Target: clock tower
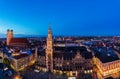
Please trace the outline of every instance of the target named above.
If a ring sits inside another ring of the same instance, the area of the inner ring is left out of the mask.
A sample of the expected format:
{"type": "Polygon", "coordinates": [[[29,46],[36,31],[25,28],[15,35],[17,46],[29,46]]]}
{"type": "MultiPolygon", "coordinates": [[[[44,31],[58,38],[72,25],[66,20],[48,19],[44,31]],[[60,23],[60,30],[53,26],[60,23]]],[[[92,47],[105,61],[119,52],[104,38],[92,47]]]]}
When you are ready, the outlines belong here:
{"type": "Polygon", "coordinates": [[[47,42],[46,51],[46,63],[47,71],[49,71],[53,72],[53,44],[52,35],[52,31],[50,27],[49,26],[48,33],[47,40],[46,44],[47,42]]]}

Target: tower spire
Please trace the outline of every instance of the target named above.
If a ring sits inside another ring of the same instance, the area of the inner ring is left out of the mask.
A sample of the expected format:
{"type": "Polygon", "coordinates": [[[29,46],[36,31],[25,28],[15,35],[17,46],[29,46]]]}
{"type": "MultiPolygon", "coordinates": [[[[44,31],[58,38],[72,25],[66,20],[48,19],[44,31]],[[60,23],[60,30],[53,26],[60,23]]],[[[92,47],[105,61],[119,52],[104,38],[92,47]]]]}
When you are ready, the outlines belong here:
{"type": "Polygon", "coordinates": [[[52,31],[51,27],[49,27],[48,32],[48,34],[52,34],[52,31]]]}
{"type": "Polygon", "coordinates": [[[49,26],[48,33],[47,41],[46,54],[46,63],[47,71],[49,71],[53,72],[53,44],[52,35],[52,31],[50,27],[49,26]]]}
{"type": "Polygon", "coordinates": [[[52,33],[51,23],[50,25],[49,23],[48,29],[48,33],[52,33]]]}

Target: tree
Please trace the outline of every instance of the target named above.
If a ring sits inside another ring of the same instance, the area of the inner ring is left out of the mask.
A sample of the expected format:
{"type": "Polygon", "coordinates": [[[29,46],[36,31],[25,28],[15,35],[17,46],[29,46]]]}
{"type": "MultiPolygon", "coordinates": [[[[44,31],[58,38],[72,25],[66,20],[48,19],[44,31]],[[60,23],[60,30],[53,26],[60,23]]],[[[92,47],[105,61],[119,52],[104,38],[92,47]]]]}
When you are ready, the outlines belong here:
{"type": "Polygon", "coordinates": [[[4,58],[3,61],[4,64],[10,65],[10,61],[6,58],[4,58]]]}
{"type": "Polygon", "coordinates": [[[0,55],[0,63],[2,63],[2,57],[0,55]]]}

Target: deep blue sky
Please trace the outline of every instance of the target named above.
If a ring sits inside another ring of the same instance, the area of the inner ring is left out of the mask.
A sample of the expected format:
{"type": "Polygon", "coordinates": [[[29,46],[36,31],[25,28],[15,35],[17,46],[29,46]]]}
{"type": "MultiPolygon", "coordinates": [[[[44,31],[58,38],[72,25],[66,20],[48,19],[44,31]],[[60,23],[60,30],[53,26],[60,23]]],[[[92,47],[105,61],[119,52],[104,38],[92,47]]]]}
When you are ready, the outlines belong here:
{"type": "Polygon", "coordinates": [[[6,30],[9,29],[13,29],[16,34],[23,34],[42,35],[46,35],[47,33],[49,23],[51,23],[54,35],[98,35],[120,35],[120,0],[0,0],[0,33],[6,33],[6,30]]]}

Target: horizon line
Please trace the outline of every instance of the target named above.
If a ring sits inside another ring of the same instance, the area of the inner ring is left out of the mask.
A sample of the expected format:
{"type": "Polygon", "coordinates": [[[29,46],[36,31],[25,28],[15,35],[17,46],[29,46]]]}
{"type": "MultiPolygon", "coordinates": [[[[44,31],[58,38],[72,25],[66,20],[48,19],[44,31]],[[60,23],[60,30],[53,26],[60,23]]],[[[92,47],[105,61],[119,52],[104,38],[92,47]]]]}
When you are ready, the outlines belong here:
{"type": "MultiPolygon", "coordinates": [[[[120,35],[53,35],[53,37],[62,37],[60,36],[67,37],[119,37],[120,35]]],[[[35,35],[23,34],[14,34],[14,37],[27,37],[25,38],[30,37],[47,37],[47,35],[35,35]]],[[[0,36],[0,38],[6,38],[6,34],[3,34],[3,36],[0,36]]]]}

